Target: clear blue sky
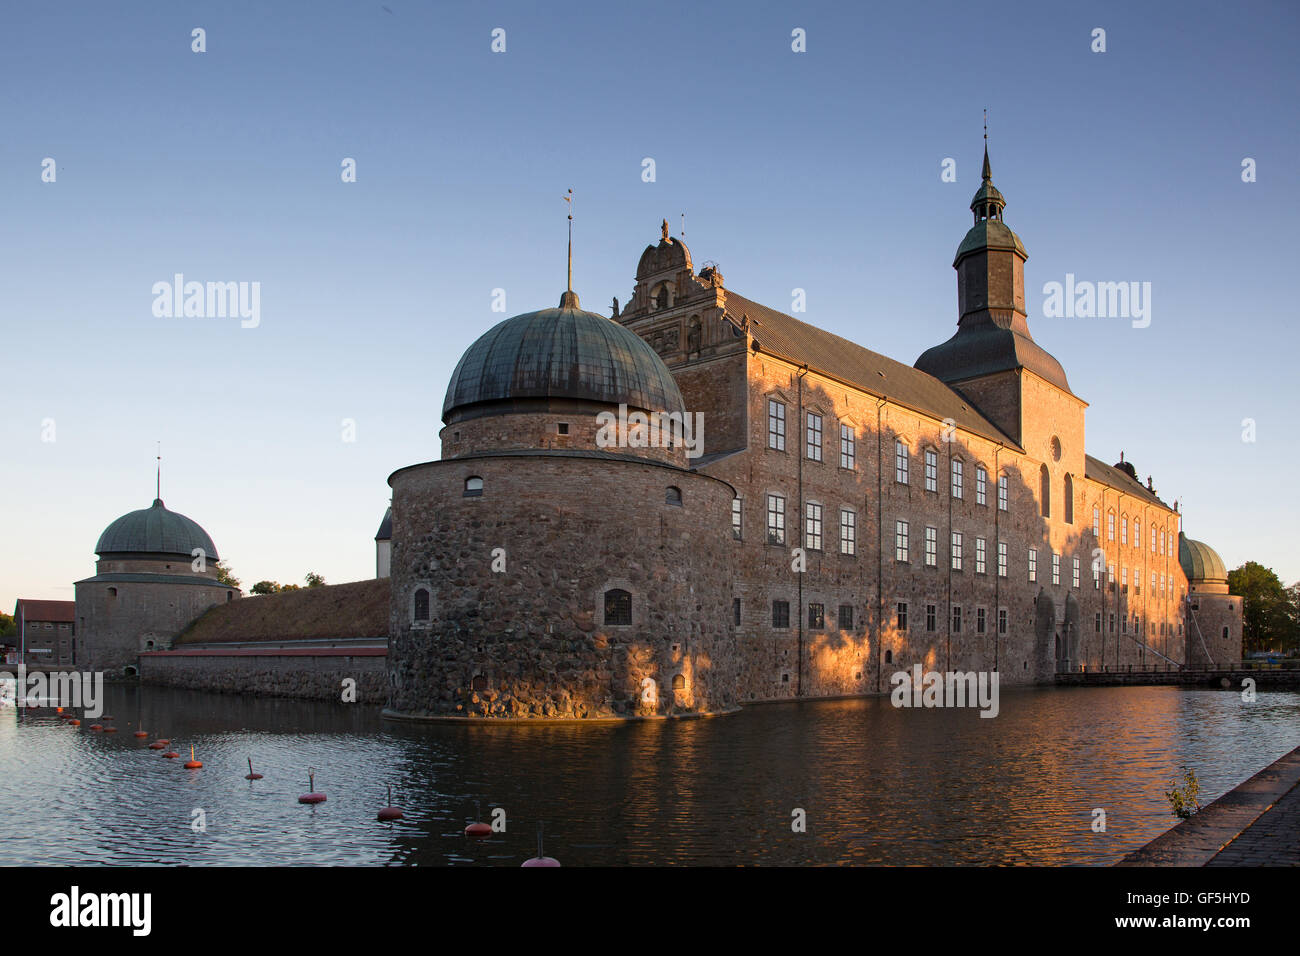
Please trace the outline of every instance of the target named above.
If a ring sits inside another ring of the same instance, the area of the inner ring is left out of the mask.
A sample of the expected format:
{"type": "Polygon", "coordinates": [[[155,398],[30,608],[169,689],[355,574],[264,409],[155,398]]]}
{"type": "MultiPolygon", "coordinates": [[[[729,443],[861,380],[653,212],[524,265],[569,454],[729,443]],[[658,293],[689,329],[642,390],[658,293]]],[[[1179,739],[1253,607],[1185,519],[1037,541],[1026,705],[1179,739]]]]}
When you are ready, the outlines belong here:
{"type": "Polygon", "coordinates": [[[0,304],[5,382],[0,392],[0,608],[20,597],[72,598],[72,581],[93,573],[95,538],[112,519],[153,499],[155,440],[164,442],[163,499],[203,525],[246,588],[259,579],[297,580],[313,569],[333,583],[373,576],[373,536],[389,500],[388,473],[436,456],[444,386],[462,350],[503,315],[490,311],[492,289],[506,289],[508,315],[556,304],[565,284],[565,189],[576,188],[575,287],[589,309],[628,299],[638,256],[666,216],[678,233],[682,211],[695,261],[716,260],[730,289],[788,311],[793,287],[807,290],[806,319],[906,363],[950,335],[957,319],[952,255],[971,221],[967,206],[979,180],[982,108],[988,107],[994,180],[1007,197],[1006,221],[1024,239],[1031,332],[1061,360],[1087,411],[1088,452],[1114,462],[1122,449],[1165,498],[1182,502],[1187,533],[1217,547],[1230,568],[1253,558],[1298,581],[1297,445],[1297,126],[1299,14],[1294,4],[602,4],[258,3],[6,4],[0,18],[0,304]],[[261,326],[244,330],[235,319],[155,319],[151,286],[180,272],[189,279],[261,282],[261,326]],[[1042,286],[1069,273],[1086,280],[1152,282],[1152,321],[1044,318],[1042,286]],[[340,182],[342,158],[357,159],[358,182],[340,182]],[[1106,29],[1107,53],[1090,52],[1092,28],[1106,29]],[[1258,182],[1241,182],[1242,158],[1257,160],[1258,182]],[[191,53],[192,28],[206,29],[207,53],[191,53]],[[956,159],[958,182],[940,182],[943,158],[956,159]],[[791,52],[793,28],[807,30],[807,53],[791,52]],[[57,161],[57,182],[40,182],[44,157],[57,161]],[[642,158],[655,158],[657,182],[641,182],[642,158]],[[489,50],[494,27],[506,29],[506,53],[489,50]],[[1256,420],[1257,441],[1242,442],[1242,418],[1256,420]],[[356,442],[341,441],[341,420],[356,420],[356,442]],[[55,442],[41,441],[45,419],[54,419],[55,442]]]}

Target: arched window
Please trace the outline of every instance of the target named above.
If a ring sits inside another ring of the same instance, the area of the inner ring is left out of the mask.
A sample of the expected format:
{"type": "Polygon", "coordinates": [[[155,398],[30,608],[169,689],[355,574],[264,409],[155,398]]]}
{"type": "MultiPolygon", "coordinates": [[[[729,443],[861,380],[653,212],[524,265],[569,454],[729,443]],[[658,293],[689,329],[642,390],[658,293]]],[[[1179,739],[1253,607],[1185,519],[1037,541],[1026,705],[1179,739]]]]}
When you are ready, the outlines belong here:
{"type": "Polygon", "coordinates": [[[430,593],[428,589],[421,587],[414,592],[412,618],[415,623],[427,623],[430,619],[430,593]]]}
{"type": "Polygon", "coordinates": [[[680,488],[673,486],[668,486],[666,490],[666,504],[680,506],[682,505],[682,494],[680,488]]]}
{"type": "Polygon", "coordinates": [[[684,691],[685,687],[685,680],[683,674],[676,674],[672,679],[672,687],[673,691],[684,691]]]}
{"type": "Polygon", "coordinates": [[[477,691],[485,690],[487,686],[487,680],[485,676],[481,674],[474,676],[472,680],[472,690],[477,691]]]}
{"type": "Polygon", "coordinates": [[[476,496],[481,496],[483,492],[483,479],[478,476],[470,476],[465,479],[464,490],[463,496],[467,497],[476,496]]]}
{"type": "Polygon", "coordinates": [[[1051,510],[1050,505],[1050,475],[1047,467],[1045,464],[1040,467],[1040,485],[1041,515],[1044,517],[1050,517],[1051,510]]]}
{"type": "Polygon", "coordinates": [[[1229,629],[1226,625],[1222,630],[1222,639],[1226,642],[1229,638],[1229,629]]]}
{"type": "Polygon", "coordinates": [[[892,650],[885,650],[885,663],[892,663],[892,650]]]}
{"type": "Polygon", "coordinates": [[[628,591],[620,589],[612,589],[605,592],[604,597],[604,623],[609,626],[632,625],[631,596],[628,591]]]}
{"type": "Polygon", "coordinates": [[[1064,518],[1066,524],[1074,524],[1074,493],[1072,477],[1068,472],[1064,478],[1064,518]]]}

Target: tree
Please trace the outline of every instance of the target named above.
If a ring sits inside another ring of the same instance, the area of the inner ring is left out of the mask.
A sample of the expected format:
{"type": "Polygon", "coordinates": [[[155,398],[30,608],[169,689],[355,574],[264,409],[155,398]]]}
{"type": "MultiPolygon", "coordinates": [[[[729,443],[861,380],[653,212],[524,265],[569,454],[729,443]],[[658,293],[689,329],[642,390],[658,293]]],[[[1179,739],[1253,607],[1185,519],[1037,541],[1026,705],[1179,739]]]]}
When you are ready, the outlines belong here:
{"type": "Polygon", "coordinates": [[[1243,644],[1246,651],[1279,650],[1296,644],[1297,617],[1292,595],[1282,584],[1274,571],[1250,560],[1228,574],[1229,591],[1243,598],[1243,644]]]}
{"type": "Polygon", "coordinates": [[[6,613],[0,612],[0,638],[15,636],[17,633],[17,627],[14,618],[10,615],[6,613]]]}
{"type": "Polygon", "coordinates": [[[215,565],[217,574],[216,577],[221,584],[238,589],[241,585],[240,580],[233,575],[227,566],[223,563],[218,563],[215,565]]]}
{"type": "Polygon", "coordinates": [[[281,586],[277,582],[266,580],[262,580],[253,585],[250,593],[256,595],[264,595],[276,593],[281,590],[281,586]]]}
{"type": "Polygon", "coordinates": [[[323,586],[326,584],[325,579],[319,574],[315,572],[308,572],[305,578],[306,587],[311,588],[323,586]]]}

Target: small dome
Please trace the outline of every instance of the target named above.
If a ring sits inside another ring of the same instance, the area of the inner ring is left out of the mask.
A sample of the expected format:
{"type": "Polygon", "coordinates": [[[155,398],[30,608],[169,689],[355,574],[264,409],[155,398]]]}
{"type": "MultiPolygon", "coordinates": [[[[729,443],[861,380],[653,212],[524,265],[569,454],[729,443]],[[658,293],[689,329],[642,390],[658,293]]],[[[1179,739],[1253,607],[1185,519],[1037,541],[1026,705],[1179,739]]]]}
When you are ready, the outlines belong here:
{"type": "Polygon", "coordinates": [[[488,412],[492,404],[534,399],[568,399],[627,406],[648,411],[683,411],[684,404],[672,373],[646,341],[614,320],[579,309],[577,295],[566,292],[560,307],[523,314],[503,321],[482,335],[464,354],[453,372],[446,394],[442,416],[444,423],[488,412]]]}
{"type": "Polygon", "coordinates": [[[1188,538],[1180,531],[1179,540],[1179,562],[1189,582],[1204,582],[1227,583],[1227,572],[1225,564],[1217,553],[1205,543],[1188,538]]]}
{"type": "Polygon", "coordinates": [[[166,509],[161,499],[155,499],[150,508],[131,512],[113,521],[102,533],[95,548],[98,555],[129,553],[169,554],[191,556],[195,549],[202,549],[207,561],[218,561],[219,557],[212,539],[201,526],[188,517],[166,509]]]}

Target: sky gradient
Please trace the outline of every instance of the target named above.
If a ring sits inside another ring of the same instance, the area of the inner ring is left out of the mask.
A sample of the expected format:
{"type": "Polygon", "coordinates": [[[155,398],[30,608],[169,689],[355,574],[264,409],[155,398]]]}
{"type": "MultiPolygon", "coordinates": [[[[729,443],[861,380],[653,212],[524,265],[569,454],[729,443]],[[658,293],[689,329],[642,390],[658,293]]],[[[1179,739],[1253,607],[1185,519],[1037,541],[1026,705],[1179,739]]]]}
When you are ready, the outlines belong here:
{"type": "Polygon", "coordinates": [[[844,4],[433,4],[387,0],[383,3],[8,4],[0,16],[1,327],[6,384],[0,392],[0,610],[22,597],[72,599],[72,581],[94,574],[94,542],[108,522],[153,500],[155,442],[163,442],[163,500],[205,527],[245,589],[262,578],[299,582],[311,570],[336,583],[374,576],[374,535],[389,500],[388,474],[437,456],[441,406],[449,374],[466,346],[503,317],[557,304],[565,282],[565,189],[576,190],[574,288],[593,312],[629,298],[637,259],[666,217],[701,264],[717,261],[729,289],[786,312],[795,288],[807,290],[806,320],[907,364],[956,329],[954,254],[971,221],[968,205],[978,183],[985,107],[994,180],[1007,199],[1005,221],[1024,240],[1030,332],[1064,365],[1072,390],[1087,402],[1087,452],[1112,463],[1123,453],[1167,502],[1180,501],[1186,533],[1215,547],[1230,568],[1252,559],[1300,581],[1293,485],[1300,457],[1290,430],[1297,407],[1297,184],[1300,14],[1294,4],[925,4],[876,9],[844,4]],[[155,318],[152,287],[178,273],[191,280],[260,282],[260,325],[242,329],[237,318],[155,318]],[[1044,283],[1078,280],[1151,282],[1151,322],[1044,317],[1044,283]],[[341,161],[356,159],[357,183],[341,182],[341,161]],[[191,52],[192,28],[206,29],[206,53],[191,52]],[[807,53],[791,51],[792,29],[806,29],[807,53]],[[1106,53],[1091,52],[1093,28],[1106,29],[1106,53]],[[957,182],[941,182],[943,159],[956,160],[957,182]],[[506,30],[506,53],[489,49],[496,27],[506,30]],[[1245,157],[1257,162],[1257,182],[1241,181],[1245,157]],[[44,158],[56,160],[57,181],[41,181],[44,158]],[[506,314],[491,311],[496,288],[506,291],[506,314]],[[642,181],[644,158],[655,159],[656,181],[642,181]],[[1243,419],[1255,421],[1255,441],[1243,441],[1243,419]]]}

